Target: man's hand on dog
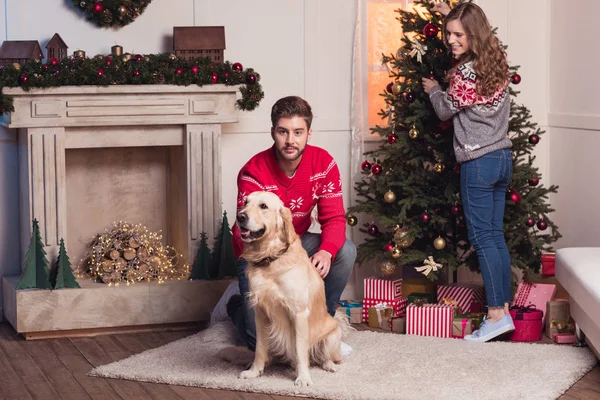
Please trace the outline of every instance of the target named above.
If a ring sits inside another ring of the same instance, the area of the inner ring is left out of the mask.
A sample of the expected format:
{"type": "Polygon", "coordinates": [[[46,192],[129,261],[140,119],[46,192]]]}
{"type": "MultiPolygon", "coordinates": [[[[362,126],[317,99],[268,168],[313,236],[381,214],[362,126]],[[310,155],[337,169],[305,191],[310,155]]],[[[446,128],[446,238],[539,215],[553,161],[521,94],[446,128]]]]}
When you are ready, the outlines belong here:
{"type": "Polygon", "coordinates": [[[318,250],[310,259],[312,263],[315,267],[320,276],[324,279],[328,274],[330,270],[331,264],[332,255],[328,252],[324,250],[318,250]]]}

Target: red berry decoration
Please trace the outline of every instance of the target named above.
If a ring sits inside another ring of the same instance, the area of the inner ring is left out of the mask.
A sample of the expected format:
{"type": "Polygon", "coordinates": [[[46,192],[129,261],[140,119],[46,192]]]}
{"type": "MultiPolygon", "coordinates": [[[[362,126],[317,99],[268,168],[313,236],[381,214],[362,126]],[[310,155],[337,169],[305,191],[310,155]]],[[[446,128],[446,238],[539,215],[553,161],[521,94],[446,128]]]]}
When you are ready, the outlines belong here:
{"type": "Polygon", "coordinates": [[[367,172],[365,171],[369,171],[371,169],[372,165],[368,160],[366,160],[361,163],[361,170],[367,172]]]}
{"type": "Polygon", "coordinates": [[[535,221],[533,218],[530,218],[526,220],[525,225],[530,228],[534,226],[536,222],[535,221]]]}
{"type": "Polygon", "coordinates": [[[93,10],[95,13],[99,13],[103,11],[103,7],[101,3],[96,3],[93,8],[93,10]]]}
{"type": "Polygon", "coordinates": [[[195,74],[196,74],[200,71],[199,70],[198,66],[194,65],[193,67],[192,65],[191,71],[195,74]]]}
{"type": "Polygon", "coordinates": [[[388,242],[384,246],[384,251],[387,252],[391,252],[394,247],[394,245],[393,244],[388,242]]]}
{"type": "Polygon", "coordinates": [[[102,68],[98,68],[97,73],[98,76],[101,77],[104,75],[104,70],[102,68]]]}
{"type": "Polygon", "coordinates": [[[521,76],[518,74],[513,74],[511,78],[511,82],[514,84],[519,84],[521,81],[521,76]]]}
{"type": "Polygon", "coordinates": [[[453,205],[450,210],[452,215],[457,216],[460,212],[460,207],[457,205],[453,205]]]}
{"type": "Polygon", "coordinates": [[[28,76],[27,74],[23,74],[19,76],[18,80],[20,85],[26,84],[28,80],[28,76]]]}
{"type": "Polygon", "coordinates": [[[387,137],[387,141],[389,144],[393,144],[397,142],[398,137],[394,134],[389,134],[387,137]]]}
{"type": "Polygon", "coordinates": [[[370,225],[367,230],[369,234],[373,236],[377,234],[379,231],[377,226],[373,224],[374,225],[370,225]]]}
{"type": "Polygon", "coordinates": [[[374,175],[378,175],[381,174],[382,170],[382,166],[379,164],[375,164],[371,167],[371,171],[374,175]]]}
{"type": "Polygon", "coordinates": [[[106,56],[108,57],[105,57],[105,60],[107,65],[111,65],[112,63],[112,58],[110,56],[106,56]]]}
{"type": "Polygon", "coordinates": [[[184,72],[183,71],[181,68],[177,68],[175,72],[176,72],[176,74],[180,75],[184,72]]]}
{"type": "Polygon", "coordinates": [[[425,224],[429,223],[431,219],[431,215],[427,212],[423,212],[421,215],[421,221],[425,224]]]}
{"type": "Polygon", "coordinates": [[[427,39],[431,39],[438,35],[439,29],[437,26],[431,23],[427,23],[424,27],[423,29],[423,33],[427,39]]]}
{"type": "Polygon", "coordinates": [[[537,178],[533,178],[529,180],[528,181],[529,185],[532,186],[537,186],[539,183],[539,179],[537,178]]]}
{"type": "Polygon", "coordinates": [[[404,95],[405,100],[410,103],[414,101],[415,97],[413,93],[409,91],[410,92],[405,92],[404,95]]]}
{"type": "Polygon", "coordinates": [[[528,139],[529,143],[530,143],[535,145],[539,143],[540,139],[539,135],[535,134],[531,135],[530,135],[528,139]]]}
{"type": "Polygon", "coordinates": [[[52,65],[57,65],[58,61],[56,58],[52,58],[51,57],[50,62],[52,65]]]}
{"type": "Polygon", "coordinates": [[[243,65],[241,63],[237,62],[232,65],[232,69],[235,71],[240,72],[243,70],[243,65]]]}
{"type": "Polygon", "coordinates": [[[212,72],[211,75],[211,82],[214,84],[218,83],[218,78],[219,78],[217,73],[216,72],[212,72]]]}
{"type": "Polygon", "coordinates": [[[257,76],[254,74],[249,74],[246,80],[248,84],[255,84],[257,80],[257,76]]]}
{"type": "Polygon", "coordinates": [[[515,204],[519,204],[521,200],[521,196],[519,192],[515,189],[512,189],[508,192],[507,197],[515,204]]]}
{"type": "Polygon", "coordinates": [[[133,73],[134,76],[137,77],[140,75],[140,71],[138,70],[134,70],[133,73]]]}
{"type": "Polygon", "coordinates": [[[391,94],[392,92],[393,94],[393,84],[391,81],[386,87],[386,91],[391,94]]]}
{"type": "Polygon", "coordinates": [[[548,225],[546,221],[542,219],[537,222],[537,227],[538,229],[543,231],[543,230],[547,229],[548,225]]]}

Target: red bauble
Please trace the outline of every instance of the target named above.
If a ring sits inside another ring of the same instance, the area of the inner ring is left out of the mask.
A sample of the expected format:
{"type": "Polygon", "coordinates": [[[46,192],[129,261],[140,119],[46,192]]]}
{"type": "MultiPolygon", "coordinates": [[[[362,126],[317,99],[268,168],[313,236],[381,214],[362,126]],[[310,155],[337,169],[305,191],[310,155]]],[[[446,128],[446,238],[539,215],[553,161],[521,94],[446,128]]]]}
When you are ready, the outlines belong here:
{"type": "Polygon", "coordinates": [[[107,65],[111,65],[112,63],[112,58],[110,56],[106,56],[105,59],[107,65]]]}
{"type": "Polygon", "coordinates": [[[438,35],[439,29],[437,26],[431,23],[427,23],[424,27],[423,29],[423,33],[427,39],[431,39],[438,35]]]}
{"type": "Polygon", "coordinates": [[[28,80],[28,76],[27,74],[23,74],[19,76],[18,80],[20,85],[26,84],[28,80]]]}
{"type": "Polygon", "coordinates": [[[375,164],[371,166],[371,171],[374,175],[378,175],[381,174],[382,170],[382,166],[379,164],[375,164]]]}
{"type": "Polygon", "coordinates": [[[254,74],[249,74],[246,79],[247,83],[250,84],[255,84],[257,80],[257,76],[254,74]]]}
{"type": "Polygon", "coordinates": [[[183,73],[183,70],[181,68],[177,68],[175,72],[179,75],[183,73]]]}
{"type": "Polygon", "coordinates": [[[99,13],[103,11],[103,7],[101,3],[96,3],[93,8],[93,10],[95,13],[99,13]]]}
{"type": "Polygon", "coordinates": [[[543,231],[543,230],[547,229],[548,225],[546,221],[542,219],[537,222],[537,227],[538,229],[543,231]]]}
{"type": "Polygon", "coordinates": [[[413,93],[409,91],[410,92],[405,92],[404,95],[405,100],[410,103],[414,101],[415,97],[413,93]]]}
{"type": "Polygon", "coordinates": [[[529,180],[528,181],[529,185],[532,186],[537,186],[539,183],[539,179],[537,178],[533,178],[529,180]]]}
{"type": "Polygon", "coordinates": [[[534,226],[536,222],[535,221],[533,218],[530,218],[526,220],[525,225],[530,228],[534,226]]]}
{"type": "Polygon", "coordinates": [[[193,67],[192,65],[191,71],[195,74],[196,74],[200,71],[199,70],[198,66],[194,65],[193,67]]]}
{"type": "Polygon", "coordinates": [[[98,76],[101,77],[104,75],[104,70],[102,68],[98,68],[97,73],[98,76]]]}
{"type": "Polygon", "coordinates": [[[386,91],[391,94],[392,92],[393,94],[393,84],[391,81],[386,87],[386,91]]]}
{"type": "Polygon", "coordinates": [[[521,77],[520,75],[515,73],[511,78],[511,82],[514,84],[519,84],[521,81],[521,77]]]}
{"type": "Polygon", "coordinates": [[[508,192],[507,197],[515,204],[519,204],[521,200],[521,196],[519,192],[515,189],[512,189],[508,192]]]}
{"type": "Polygon", "coordinates": [[[232,65],[232,69],[235,71],[240,72],[243,70],[243,65],[241,63],[237,62],[232,65]]]}
{"type": "Polygon", "coordinates": [[[376,235],[379,231],[377,226],[373,224],[374,225],[370,225],[367,230],[370,235],[376,235]]]}
{"type": "Polygon", "coordinates": [[[460,207],[457,205],[453,205],[450,210],[452,215],[457,216],[460,212],[460,207]]]}
{"type": "Polygon", "coordinates": [[[140,75],[140,71],[138,70],[134,70],[133,73],[134,76],[137,77],[140,75]]]}
{"type": "Polygon", "coordinates": [[[530,143],[535,145],[539,143],[540,139],[539,135],[535,134],[533,134],[529,136],[529,143],[530,143]]]}
{"type": "Polygon", "coordinates": [[[393,244],[388,242],[384,246],[384,251],[387,252],[391,252],[394,247],[394,245],[393,244]]]}
{"type": "Polygon", "coordinates": [[[430,214],[427,212],[425,212],[421,214],[421,221],[425,224],[429,223],[429,222],[431,218],[430,214]]]}
{"type": "Polygon", "coordinates": [[[370,170],[372,165],[368,160],[366,160],[361,163],[361,170],[365,172],[370,170]]]}
{"type": "Polygon", "coordinates": [[[143,55],[137,54],[134,56],[134,60],[137,62],[141,61],[143,57],[141,56],[143,55]]]}
{"type": "Polygon", "coordinates": [[[211,75],[211,81],[214,85],[215,84],[218,82],[218,78],[219,78],[217,73],[216,72],[212,72],[211,75]]]}
{"type": "Polygon", "coordinates": [[[58,61],[56,58],[52,58],[51,57],[50,62],[52,65],[57,65],[58,61]]]}
{"type": "Polygon", "coordinates": [[[387,137],[387,142],[390,144],[395,144],[398,138],[395,134],[389,134],[387,137]]]}

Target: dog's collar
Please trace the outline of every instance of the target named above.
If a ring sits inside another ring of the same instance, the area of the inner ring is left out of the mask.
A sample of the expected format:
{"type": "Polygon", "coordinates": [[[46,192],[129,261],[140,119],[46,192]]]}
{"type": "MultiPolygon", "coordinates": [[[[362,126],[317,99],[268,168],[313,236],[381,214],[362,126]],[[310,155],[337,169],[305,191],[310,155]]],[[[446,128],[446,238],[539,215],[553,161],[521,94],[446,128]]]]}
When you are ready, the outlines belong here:
{"type": "Polygon", "coordinates": [[[252,261],[251,264],[255,266],[265,267],[270,265],[271,263],[275,261],[289,249],[290,245],[288,243],[283,250],[278,254],[276,256],[266,257],[257,261],[252,261]]]}

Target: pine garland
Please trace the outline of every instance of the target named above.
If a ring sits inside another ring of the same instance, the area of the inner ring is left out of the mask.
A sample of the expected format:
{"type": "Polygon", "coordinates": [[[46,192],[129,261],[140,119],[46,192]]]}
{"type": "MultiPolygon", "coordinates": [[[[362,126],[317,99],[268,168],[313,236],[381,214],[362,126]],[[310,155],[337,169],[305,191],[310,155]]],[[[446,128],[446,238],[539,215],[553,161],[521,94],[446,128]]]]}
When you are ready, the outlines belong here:
{"type": "MultiPolygon", "coordinates": [[[[121,57],[105,56],[100,55],[93,58],[80,58],[70,57],[60,60],[52,59],[45,63],[35,60],[29,61],[21,65],[17,63],[0,67],[0,90],[5,87],[21,87],[25,90],[50,87],[92,85],[98,86],[160,84],[187,86],[191,85],[224,84],[229,86],[240,85],[241,98],[237,100],[238,109],[248,111],[254,110],[263,98],[264,93],[260,84],[260,75],[251,68],[244,69],[240,63],[214,63],[208,58],[201,58],[190,60],[183,60],[170,53],[134,55],[127,54],[121,57]]],[[[12,96],[0,93],[0,112],[14,111],[12,96]]]]}
{"type": "Polygon", "coordinates": [[[152,0],[72,0],[74,7],[84,13],[87,20],[100,27],[104,27],[125,26],[132,22],[143,13],[152,0]]]}

